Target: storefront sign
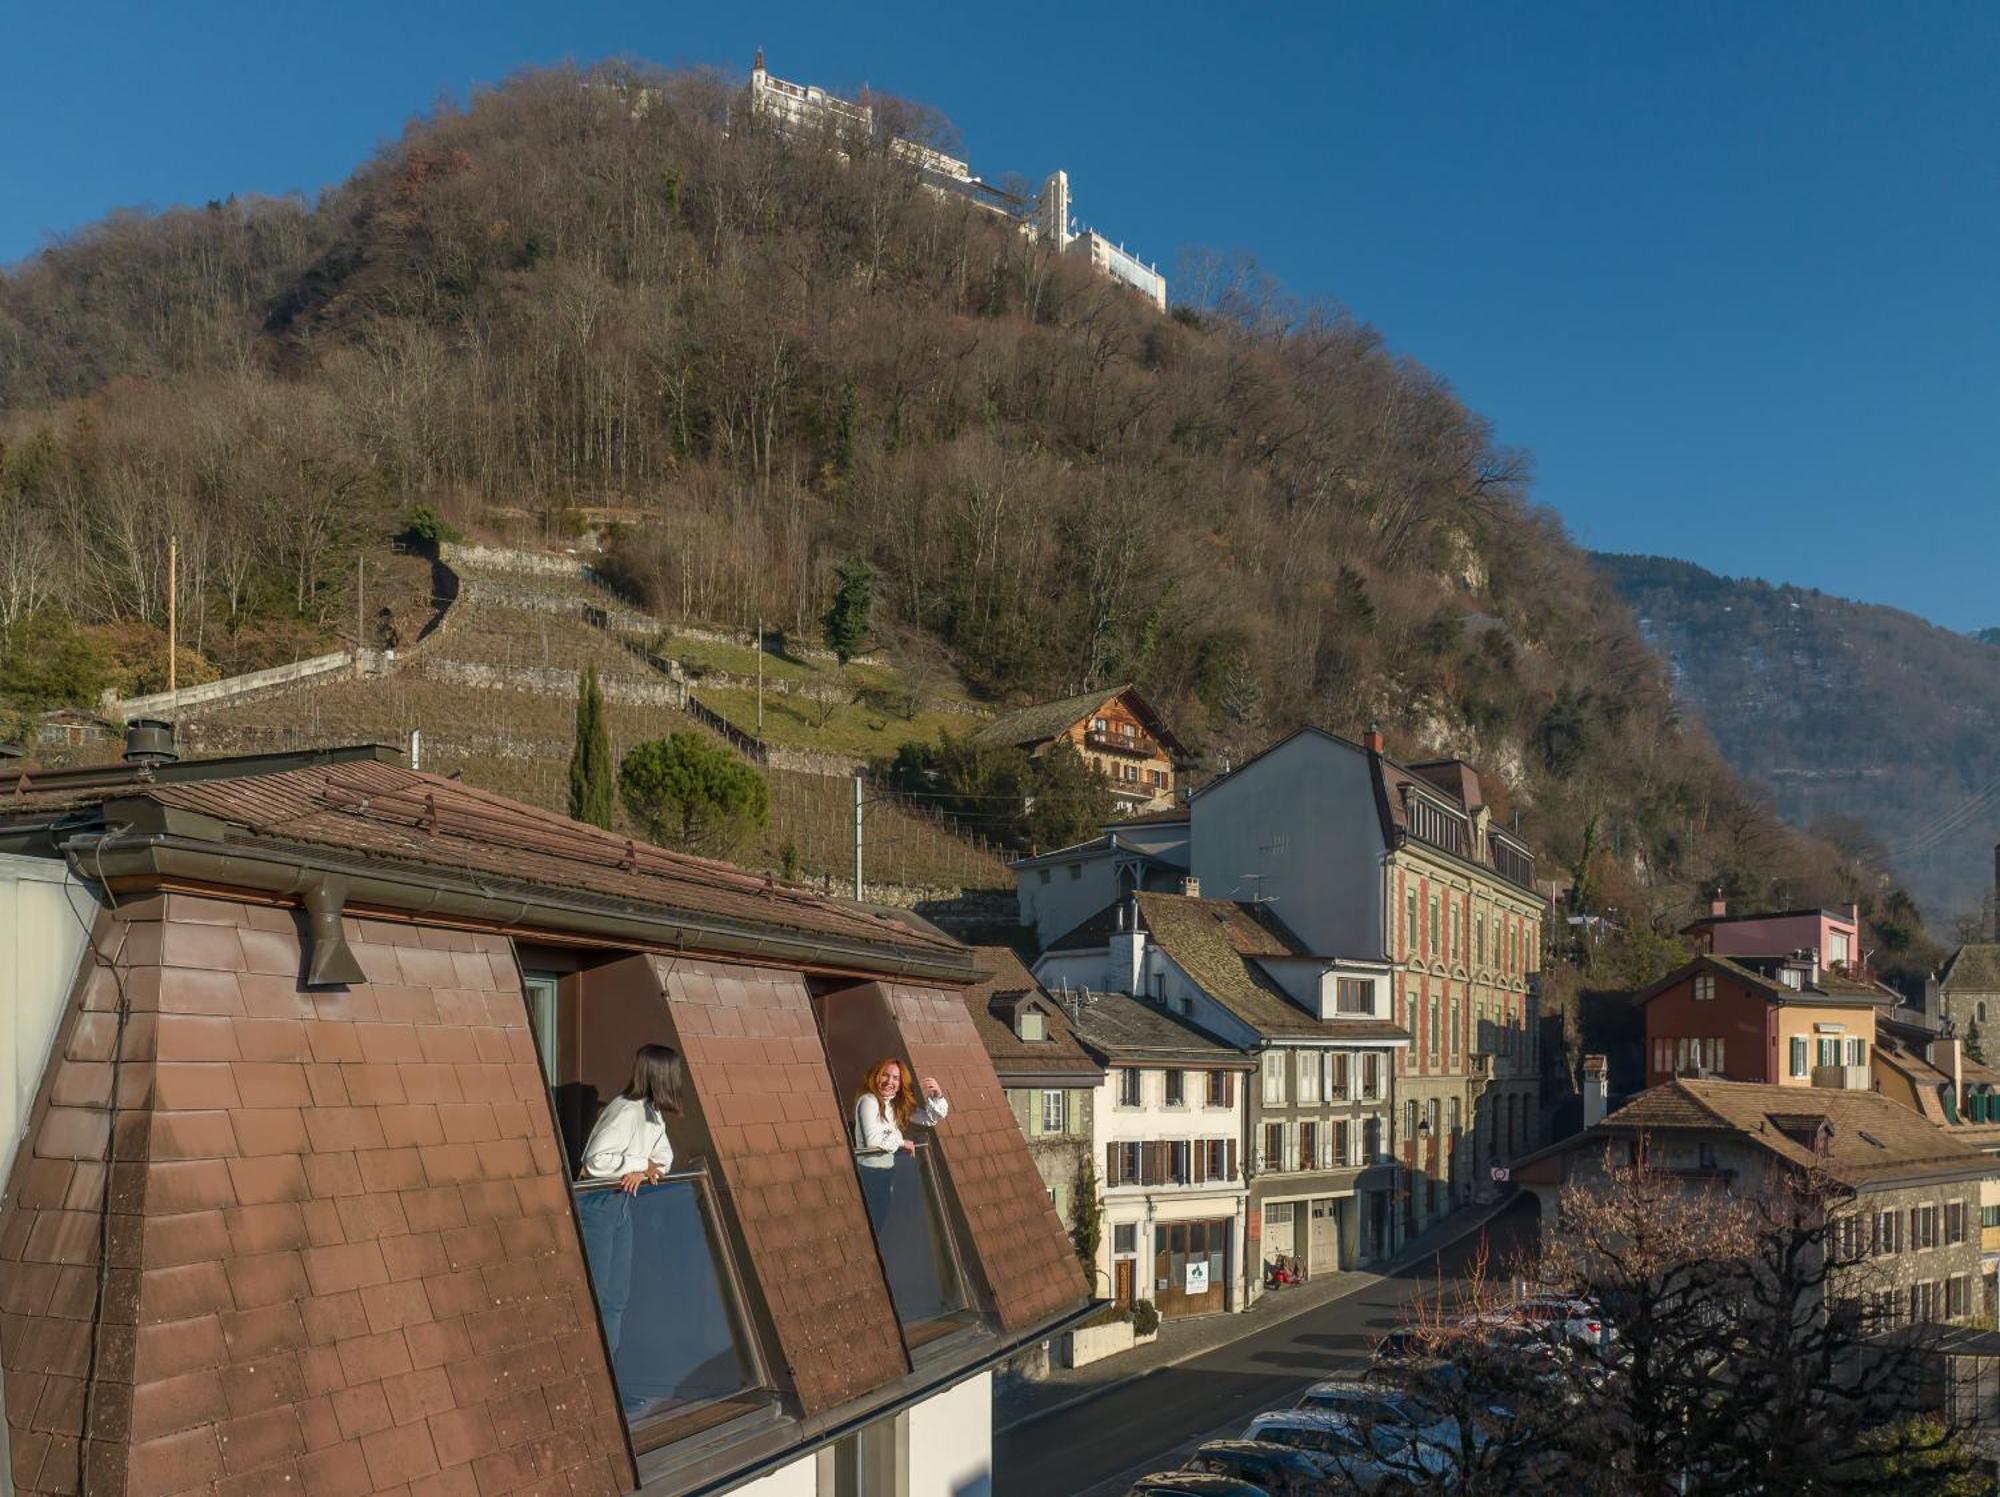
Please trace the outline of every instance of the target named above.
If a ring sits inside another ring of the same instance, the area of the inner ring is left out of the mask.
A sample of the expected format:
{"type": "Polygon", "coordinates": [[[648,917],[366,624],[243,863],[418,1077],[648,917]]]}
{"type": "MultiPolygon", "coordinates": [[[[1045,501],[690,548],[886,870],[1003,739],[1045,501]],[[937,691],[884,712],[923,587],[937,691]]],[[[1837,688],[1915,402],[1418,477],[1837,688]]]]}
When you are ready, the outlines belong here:
{"type": "Polygon", "coordinates": [[[1210,1287],[1209,1276],[1209,1262],[1205,1259],[1189,1261],[1186,1265],[1186,1293],[1191,1295],[1206,1293],[1210,1287]]]}

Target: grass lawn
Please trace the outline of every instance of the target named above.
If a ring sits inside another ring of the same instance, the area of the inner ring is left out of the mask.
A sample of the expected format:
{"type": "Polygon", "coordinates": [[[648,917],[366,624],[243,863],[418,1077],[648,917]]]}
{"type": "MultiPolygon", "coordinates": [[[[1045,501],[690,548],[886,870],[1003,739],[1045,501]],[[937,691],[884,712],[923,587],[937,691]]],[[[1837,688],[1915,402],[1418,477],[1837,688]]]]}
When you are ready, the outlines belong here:
{"type": "MultiPolygon", "coordinates": [[[[822,725],[822,704],[796,693],[782,695],[765,693],[763,737],[774,744],[871,758],[892,755],[901,743],[911,740],[937,741],[946,727],[959,734],[978,727],[981,719],[958,713],[919,711],[913,719],[870,702],[855,703],[848,692],[832,704],[822,725]]],[[[747,731],[756,731],[756,699],[754,691],[706,688],[696,682],[696,696],[747,731]]]]}

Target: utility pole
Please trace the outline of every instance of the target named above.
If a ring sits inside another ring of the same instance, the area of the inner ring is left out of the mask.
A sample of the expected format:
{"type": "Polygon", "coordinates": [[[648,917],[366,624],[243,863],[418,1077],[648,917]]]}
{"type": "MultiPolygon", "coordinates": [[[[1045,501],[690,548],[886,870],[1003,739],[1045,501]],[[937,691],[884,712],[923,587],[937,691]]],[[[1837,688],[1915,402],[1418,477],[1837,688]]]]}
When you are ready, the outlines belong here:
{"type": "Polygon", "coordinates": [[[853,878],[854,898],[858,903],[862,898],[863,880],[863,777],[858,771],[853,778],[853,799],[854,821],[853,851],[854,859],[853,878]]]}
{"type": "Polygon", "coordinates": [[[357,554],[357,592],[356,637],[354,656],[354,673],[357,680],[363,673],[364,626],[365,610],[365,558],[357,554]]]}
{"type": "Polygon", "coordinates": [[[168,686],[170,696],[176,698],[173,707],[177,709],[177,537],[170,537],[169,552],[168,606],[168,686]]]}
{"type": "Polygon", "coordinates": [[[761,739],[764,730],[763,660],[764,648],[764,626],[760,618],[757,623],[757,629],[755,642],[757,673],[757,734],[761,739]]]}

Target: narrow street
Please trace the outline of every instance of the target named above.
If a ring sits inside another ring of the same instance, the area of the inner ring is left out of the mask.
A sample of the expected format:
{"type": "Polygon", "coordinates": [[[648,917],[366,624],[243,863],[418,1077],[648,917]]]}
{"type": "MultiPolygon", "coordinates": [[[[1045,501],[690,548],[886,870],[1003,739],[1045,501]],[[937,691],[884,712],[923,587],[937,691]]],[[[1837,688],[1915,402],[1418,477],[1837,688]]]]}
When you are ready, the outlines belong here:
{"type": "Polygon", "coordinates": [[[1175,1366],[1157,1371],[1076,1406],[996,1434],[994,1441],[995,1497],[1121,1497],[1129,1481],[1149,1471],[1173,1468],[1204,1440],[1237,1435],[1252,1415],[1286,1405],[1313,1381],[1364,1367],[1376,1338],[1403,1321],[1403,1307],[1443,1275],[1457,1277],[1474,1259],[1484,1236],[1494,1266],[1509,1261],[1534,1238],[1534,1199],[1523,1196],[1479,1232],[1386,1280],[1175,1366]]]}

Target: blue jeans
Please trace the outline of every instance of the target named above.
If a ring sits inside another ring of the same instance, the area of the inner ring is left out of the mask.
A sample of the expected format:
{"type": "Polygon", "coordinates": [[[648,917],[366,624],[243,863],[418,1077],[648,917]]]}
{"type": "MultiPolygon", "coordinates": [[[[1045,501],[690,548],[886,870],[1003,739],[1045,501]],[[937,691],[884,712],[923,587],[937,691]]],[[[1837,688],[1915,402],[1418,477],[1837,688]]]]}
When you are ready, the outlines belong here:
{"type": "Polygon", "coordinates": [[[632,1197],[615,1187],[579,1193],[578,1205],[584,1242],[608,1349],[615,1365],[619,1347],[623,1315],[631,1290],[633,1251],[632,1197]]]}

